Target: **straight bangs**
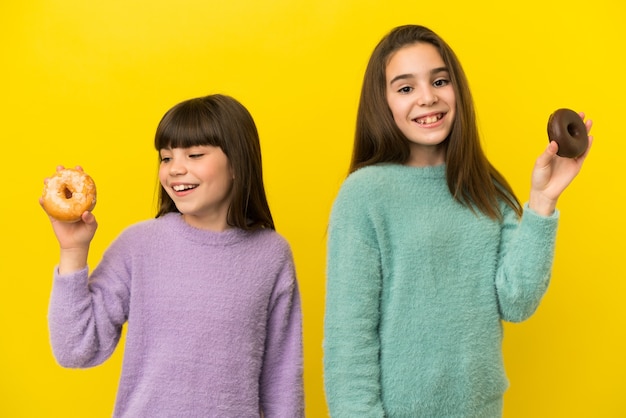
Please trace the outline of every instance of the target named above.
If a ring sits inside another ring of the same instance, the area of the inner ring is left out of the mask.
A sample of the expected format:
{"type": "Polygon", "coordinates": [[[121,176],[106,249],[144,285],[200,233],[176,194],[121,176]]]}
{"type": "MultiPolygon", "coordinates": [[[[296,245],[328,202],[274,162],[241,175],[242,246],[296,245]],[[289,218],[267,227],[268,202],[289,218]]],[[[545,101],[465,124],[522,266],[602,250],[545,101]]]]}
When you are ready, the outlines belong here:
{"type": "Polygon", "coordinates": [[[184,102],[173,108],[164,115],[156,131],[154,147],[158,151],[163,149],[186,148],[197,146],[215,146],[223,149],[224,135],[219,128],[220,124],[215,120],[216,116],[201,100],[192,100],[184,102]]]}
{"type": "MultiPolygon", "coordinates": [[[[247,230],[275,227],[264,189],[260,142],[255,123],[251,115],[245,107],[232,97],[217,94],[184,101],[171,108],[162,118],[156,130],[154,144],[158,152],[164,149],[185,148],[197,146],[212,146],[219,147],[227,157],[234,173],[233,179],[232,200],[228,212],[227,221],[229,225],[247,230]]],[[[156,216],[160,217],[167,213],[179,212],[174,202],[161,185],[159,193],[159,202],[156,216]]]]}

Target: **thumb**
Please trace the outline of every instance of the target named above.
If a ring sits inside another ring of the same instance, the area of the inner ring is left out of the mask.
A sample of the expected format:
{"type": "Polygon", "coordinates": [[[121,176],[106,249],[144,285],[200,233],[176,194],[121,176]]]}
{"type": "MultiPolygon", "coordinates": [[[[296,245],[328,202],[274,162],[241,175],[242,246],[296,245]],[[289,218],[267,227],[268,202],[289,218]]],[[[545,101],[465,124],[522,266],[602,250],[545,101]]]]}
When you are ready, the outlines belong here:
{"type": "Polygon", "coordinates": [[[85,211],[82,215],[81,217],[84,223],[88,225],[96,224],[96,219],[92,212],[90,211],[85,211]]]}
{"type": "Polygon", "coordinates": [[[546,148],[542,154],[537,158],[536,163],[536,167],[544,167],[549,165],[556,155],[558,151],[558,145],[555,141],[551,141],[546,148]]]}

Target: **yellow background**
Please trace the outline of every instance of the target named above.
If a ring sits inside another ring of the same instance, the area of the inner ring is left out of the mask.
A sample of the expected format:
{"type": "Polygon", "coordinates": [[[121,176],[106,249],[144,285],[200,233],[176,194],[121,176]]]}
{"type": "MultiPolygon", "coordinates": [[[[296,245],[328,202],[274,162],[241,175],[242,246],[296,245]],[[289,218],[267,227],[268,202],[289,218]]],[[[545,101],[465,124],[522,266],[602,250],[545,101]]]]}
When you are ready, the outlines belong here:
{"type": "Polygon", "coordinates": [[[511,386],[505,397],[505,417],[626,417],[626,326],[624,248],[626,229],[623,213],[625,136],[624,127],[626,12],[622,0],[491,2],[457,0],[438,2],[351,0],[262,1],[182,0],[111,0],[100,2],[69,0],[1,1],[0,10],[2,49],[0,129],[2,157],[0,296],[0,417],[105,417],[111,414],[121,365],[122,347],[106,364],[89,370],[66,370],[55,364],[49,345],[46,319],[52,272],[58,256],[57,244],[38,202],[44,177],[53,173],[56,165],[83,165],[98,183],[99,201],[95,211],[100,226],[92,247],[89,264],[95,265],[107,245],[126,226],[154,215],[157,157],[152,148],[153,131],[164,112],[180,100],[212,93],[226,93],[239,99],[252,112],[261,134],[266,186],[278,230],[290,241],[295,255],[303,300],[305,335],[305,385],[308,417],[326,416],[322,382],[322,327],[324,300],[325,231],[330,204],[345,175],[350,155],[357,102],[365,63],[378,40],[393,26],[408,23],[426,24],[444,37],[458,54],[468,74],[475,98],[484,145],[490,159],[510,180],[522,201],[526,199],[532,164],[547,143],[545,128],[549,113],[562,106],[585,111],[594,121],[595,146],[582,172],[558,204],[562,213],[552,284],[537,313],[525,323],[505,326],[505,359],[511,386]]]}

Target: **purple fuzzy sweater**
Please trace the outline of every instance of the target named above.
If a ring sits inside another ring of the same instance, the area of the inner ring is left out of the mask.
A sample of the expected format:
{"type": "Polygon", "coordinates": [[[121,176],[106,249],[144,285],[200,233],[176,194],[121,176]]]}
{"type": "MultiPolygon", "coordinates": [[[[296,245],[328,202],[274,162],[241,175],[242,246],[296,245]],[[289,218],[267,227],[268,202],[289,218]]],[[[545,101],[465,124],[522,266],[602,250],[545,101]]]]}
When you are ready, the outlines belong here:
{"type": "Polygon", "coordinates": [[[301,308],[292,255],[288,243],[273,230],[248,231],[232,229],[219,233],[200,230],[188,226],[177,213],[131,226],[113,242],[89,278],[87,269],[66,275],[55,274],[49,310],[49,325],[54,356],[62,366],[77,368],[96,366],[106,360],[116,348],[123,326],[127,322],[125,352],[114,417],[258,417],[261,410],[265,417],[300,417],[304,415],[303,397],[301,308]]]}

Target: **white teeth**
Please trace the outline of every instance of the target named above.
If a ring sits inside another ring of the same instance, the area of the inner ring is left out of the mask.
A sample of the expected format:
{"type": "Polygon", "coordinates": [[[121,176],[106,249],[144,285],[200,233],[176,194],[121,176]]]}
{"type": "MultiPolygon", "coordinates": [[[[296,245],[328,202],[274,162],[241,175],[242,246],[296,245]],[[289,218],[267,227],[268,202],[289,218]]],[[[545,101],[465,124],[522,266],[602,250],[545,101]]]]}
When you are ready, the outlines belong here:
{"type": "Polygon", "coordinates": [[[174,190],[178,192],[194,188],[196,186],[192,185],[176,185],[172,187],[174,190]]]}
{"type": "Polygon", "coordinates": [[[438,115],[430,116],[420,119],[416,119],[416,122],[419,124],[428,124],[436,122],[441,118],[441,114],[438,115]]]}

